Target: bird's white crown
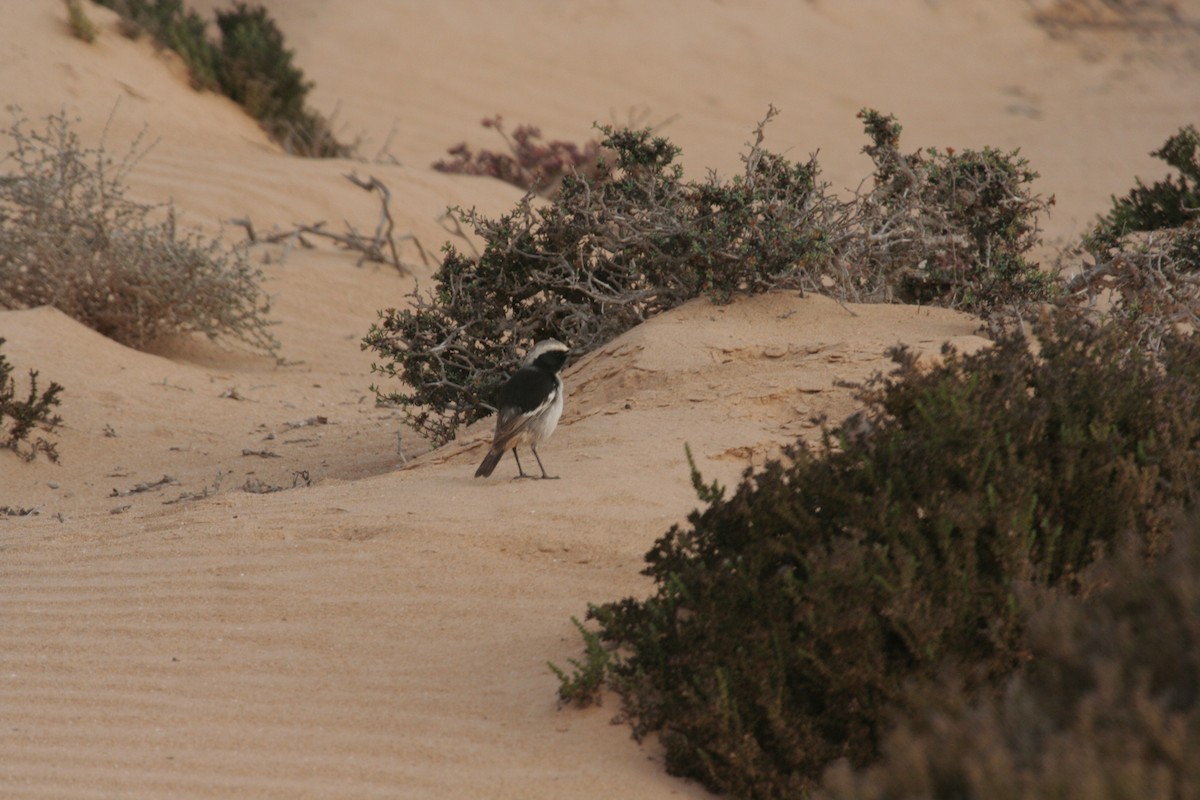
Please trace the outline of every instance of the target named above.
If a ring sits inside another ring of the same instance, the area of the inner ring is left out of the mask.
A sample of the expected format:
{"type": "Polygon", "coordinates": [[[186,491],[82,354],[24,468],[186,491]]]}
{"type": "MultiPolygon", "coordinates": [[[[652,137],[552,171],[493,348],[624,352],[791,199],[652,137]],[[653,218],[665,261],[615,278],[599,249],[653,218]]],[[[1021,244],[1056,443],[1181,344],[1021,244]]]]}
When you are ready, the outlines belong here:
{"type": "Polygon", "coordinates": [[[568,352],[569,348],[564,344],[554,339],[547,339],[537,342],[527,353],[522,362],[522,366],[527,366],[533,364],[535,360],[546,353],[555,352],[568,352]]]}

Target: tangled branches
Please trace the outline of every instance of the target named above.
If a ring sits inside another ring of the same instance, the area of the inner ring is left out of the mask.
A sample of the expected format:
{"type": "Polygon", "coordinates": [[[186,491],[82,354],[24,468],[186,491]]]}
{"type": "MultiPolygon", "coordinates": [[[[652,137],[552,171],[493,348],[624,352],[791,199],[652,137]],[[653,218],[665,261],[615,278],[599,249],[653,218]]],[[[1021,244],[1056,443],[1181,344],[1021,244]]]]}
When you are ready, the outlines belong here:
{"type": "Polygon", "coordinates": [[[1102,218],[1076,251],[1083,256],[1083,269],[1066,284],[1070,301],[1088,314],[1113,320],[1126,329],[1132,346],[1158,352],[1164,337],[1180,328],[1200,332],[1200,133],[1189,124],[1167,139],[1162,147],[1150,153],[1179,172],[1147,186],[1139,179],[1126,197],[1114,198],[1112,210],[1102,218]]]}
{"type": "Polygon", "coordinates": [[[486,242],[483,253],[470,258],[448,247],[433,292],[413,295],[410,309],[384,311],[363,342],[383,357],[375,371],[401,380],[409,389],[379,396],[406,409],[413,425],[437,444],[448,440],[456,429],[493,411],[488,402],[520,350],[539,339],[553,336],[582,352],[593,349],[644,320],[702,294],[725,303],[736,293],[788,288],[832,294],[843,301],[876,302],[898,298],[980,310],[1044,295],[1049,285],[1022,256],[1037,240],[1036,214],[1047,206],[1025,188],[1035,176],[1017,156],[994,151],[903,155],[898,151],[900,127],[892,117],[864,111],[876,172],[873,190],[845,202],[829,192],[815,159],[794,163],[763,148],[764,129],[777,112],[772,108],[756,128],[740,173],[727,181],[711,173],[702,181],[684,181],[676,146],[650,132],[602,127],[601,158],[590,175],[564,174],[559,192],[549,204],[537,204],[531,192],[509,213],[493,221],[460,209],[457,216],[486,242]]]}
{"type": "Polygon", "coordinates": [[[598,163],[595,178],[565,175],[559,194],[550,205],[536,205],[532,193],[500,219],[487,219],[472,211],[457,210],[458,218],[487,242],[477,259],[448,248],[433,292],[413,295],[411,309],[384,311],[363,342],[384,357],[376,372],[401,379],[410,390],[380,396],[407,409],[413,426],[439,444],[449,439],[458,425],[469,423],[493,411],[488,402],[520,350],[539,338],[555,337],[587,352],[648,318],[703,293],[724,301],[735,291],[759,291],[782,286],[814,288],[819,285],[813,266],[825,262],[825,218],[841,210],[817,183],[815,162],[797,166],[754,145],[745,160],[746,172],[728,183],[711,176],[703,183],[686,183],[675,160],[679,149],[648,131],[604,129],[604,143],[615,159],[598,163]]]}
{"type": "Polygon", "coordinates": [[[1088,314],[1115,321],[1127,330],[1131,347],[1158,352],[1164,338],[1180,329],[1200,332],[1200,221],[1184,226],[1124,237],[1118,246],[1106,247],[1093,240],[1089,244],[1091,261],[1086,263],[1085,269],[1066,283],[1076,306],[1088,314]]]}

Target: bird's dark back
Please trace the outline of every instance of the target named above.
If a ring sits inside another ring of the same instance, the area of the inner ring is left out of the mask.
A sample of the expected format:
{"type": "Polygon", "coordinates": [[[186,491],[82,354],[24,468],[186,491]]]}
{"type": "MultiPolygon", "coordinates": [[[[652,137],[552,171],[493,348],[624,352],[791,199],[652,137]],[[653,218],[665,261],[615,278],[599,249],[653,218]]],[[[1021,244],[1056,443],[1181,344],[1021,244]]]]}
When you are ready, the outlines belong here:
{"type": "Polygon", "coordinates": [[[555,390],[557,382],[553,372],[532,365],[520,369],[512,378],[501,387],[497,403],[500,409],[517,408],[522,413],[527,413],[537,408],[541,401],[555,390]]]}

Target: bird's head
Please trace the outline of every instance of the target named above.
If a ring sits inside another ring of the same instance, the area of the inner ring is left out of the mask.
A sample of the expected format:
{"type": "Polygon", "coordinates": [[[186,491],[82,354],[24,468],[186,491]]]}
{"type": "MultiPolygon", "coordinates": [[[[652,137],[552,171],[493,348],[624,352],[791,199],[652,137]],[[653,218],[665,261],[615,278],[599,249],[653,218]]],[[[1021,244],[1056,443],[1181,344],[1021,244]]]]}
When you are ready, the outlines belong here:
{"type": "Polygon", "coordinates": [[[548,369],[552,372],[558,372],[565,363],[570,354],[570,349],[560,341],[553,339],[547,339],[538,342],[528,351],[522,363],[522,367],[538,365],[548,369]]]}

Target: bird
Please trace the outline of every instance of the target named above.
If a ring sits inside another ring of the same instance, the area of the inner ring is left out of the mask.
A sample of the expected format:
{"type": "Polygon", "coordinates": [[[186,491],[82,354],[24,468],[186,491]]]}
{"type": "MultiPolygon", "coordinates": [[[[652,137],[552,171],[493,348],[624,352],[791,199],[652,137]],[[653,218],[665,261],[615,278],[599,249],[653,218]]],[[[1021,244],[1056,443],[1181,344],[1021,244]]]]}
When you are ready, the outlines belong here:
{"type": "Polygon", "coordinates": [[[546,339],[538,342],[528,351],[519,369],[501,388],[498,395],[496,427],[491,447],[475,473],[476,478],[490,476],[506,451],[511,450],[517,463],[519,473],[517,478],[536,478],[523,472],[517,451],[519,445],[529,445],[541,470],[543,479],[557,479],[547,474],[538,454],[537,447],[547,441],[555,429],[562,412],[564,403],[564,387],[559,373],[571,353],[567,345],[554,339],[546,339]]]}

